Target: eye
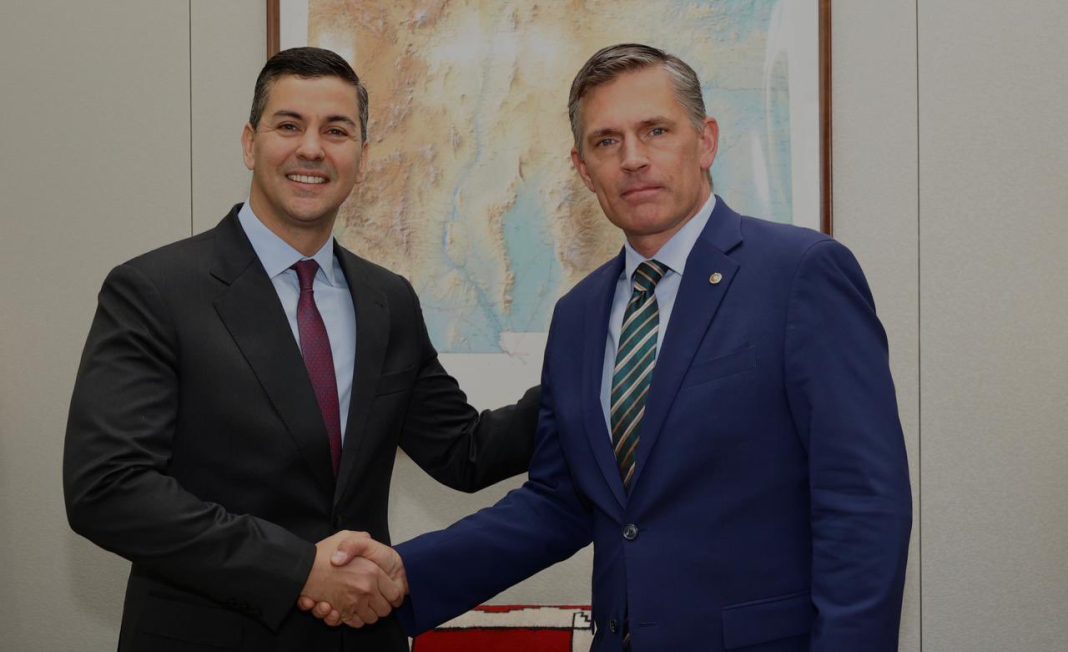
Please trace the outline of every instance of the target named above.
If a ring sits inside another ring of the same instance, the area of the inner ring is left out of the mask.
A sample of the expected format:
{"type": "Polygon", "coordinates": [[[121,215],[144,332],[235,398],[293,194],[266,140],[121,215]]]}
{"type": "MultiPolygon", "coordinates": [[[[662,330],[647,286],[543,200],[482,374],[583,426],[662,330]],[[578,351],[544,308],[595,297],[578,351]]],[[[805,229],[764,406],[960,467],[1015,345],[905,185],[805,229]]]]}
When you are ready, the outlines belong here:
{"type": "Polygon", "coordinates": [[[294,123],[286,122],[287,123],[282,123],[276,126],[276,130],[285,133],[298,133],[300,130],[298,126],[294,123]]]}
{"type": "Polygon", "coordinates": [[[334,127],[330,127],[326,132],[326,134],[333,137],[342,138],[348,138],[349,136],[348,132],[342,128],[334,127]]]}
{"type": "Polygon", "coordinates": [[[658,136],[663,135],[667,133],[667,129],[663,127],[655,127],[650,130],[649,134],[652,136],[658,136]]]}
{"type": "Polygon", "coordinates": [[[612,137],[606,137],[595,141],[594,146],[599,148],[604,147],[610,146],[616,144],[616,139],[612,137]]]}

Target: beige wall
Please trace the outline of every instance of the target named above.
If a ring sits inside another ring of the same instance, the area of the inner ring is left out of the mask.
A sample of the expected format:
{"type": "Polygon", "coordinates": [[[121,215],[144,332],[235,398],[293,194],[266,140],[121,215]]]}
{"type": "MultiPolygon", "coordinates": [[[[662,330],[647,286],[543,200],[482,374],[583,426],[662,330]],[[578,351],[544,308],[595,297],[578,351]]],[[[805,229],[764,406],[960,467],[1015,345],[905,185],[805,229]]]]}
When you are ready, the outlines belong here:
{"type": "Polygon", "coordinates": [[[1068,125],[1065,121],[1068,3],[1053,1],[1022,4],[983,2],[962,12],[935,1],[919,5],[920,181],[920,320],[922,420],[924,640],[931,650],[1063,650],[1068,648],[1068,436],[1068,289],[1068,125]]]}
{"type": "MultiPolygon", "coordinates": [[[[856,252],[869,276],[887,330],[912,468],[917,508],[902,630],[902,650],[1053,650],[1068,641],[1068,564],[1064,561],[1068,527],[1068,419],[1060,404],[1068,388],[1068,293],[1062,289],[1068,233],[1068,128],[1059,114],[1068,103],[1068,86],[1060,82],[1068,49],[1062,37],[1068,11],[1059,0],[1029,2],[1026,12],[1011,3],[957,0],[890,3],[873,0],[834,2],[834,169],[836,235],[856,252]]],[[[0,595],[0,650],[114,650],[127,564],[68,532],[63,512],[59,468],[67,402],[98,287],[110,266],[145,250],[211,226],[247,192],[248,175],[239,161],[238,139],[263,53],[263,0],[168,0],[89,3],[42,0],[5,5],[0,22],[0,80],[4,89],[4,120],[0,122],[0,285],[6,306],[0,313],[0,595]]],[[[440,489],[401,462],[392,513],[398,539],[461,514],[473,504],[440,489]]],[[[502,599],[528,601],[544,594],[586,598],[586,552],[565,568],[510,592],[502,599]]]]}
{"type": "Polygon", "coordinates": [[[5,303],[0,315],[0,602],[0,650],[113,650],[127,564],[72,535],[66,526],[60,483],[60,464],[67,403],[100,283],[111,266],[138,253],[190,233],[189,13],[186,2],[66,2],[42,0],[4,4],[0,19],[0,84],[3,94],[0,128],[0,293],[5,303]]]}

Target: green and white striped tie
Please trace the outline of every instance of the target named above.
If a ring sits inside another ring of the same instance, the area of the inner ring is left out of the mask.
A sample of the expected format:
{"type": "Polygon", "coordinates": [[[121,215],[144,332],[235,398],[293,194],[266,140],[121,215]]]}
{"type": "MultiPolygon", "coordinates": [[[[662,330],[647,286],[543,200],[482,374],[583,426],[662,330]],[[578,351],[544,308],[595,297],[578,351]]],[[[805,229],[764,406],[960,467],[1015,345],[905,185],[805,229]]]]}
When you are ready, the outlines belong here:
{"type": "Polygon", "coordinates": [[[619,466],[624,486],[628,490],[635,471],[635,455],[639,439],[639,432],[656,356],[659,316],[654,289],[669,268],[657,261],[651,260],[640,263],[633,276],[633,292],[626,309],[620,333],[611,389],[611,411],[610,418],[615,457],[619,466]]]}

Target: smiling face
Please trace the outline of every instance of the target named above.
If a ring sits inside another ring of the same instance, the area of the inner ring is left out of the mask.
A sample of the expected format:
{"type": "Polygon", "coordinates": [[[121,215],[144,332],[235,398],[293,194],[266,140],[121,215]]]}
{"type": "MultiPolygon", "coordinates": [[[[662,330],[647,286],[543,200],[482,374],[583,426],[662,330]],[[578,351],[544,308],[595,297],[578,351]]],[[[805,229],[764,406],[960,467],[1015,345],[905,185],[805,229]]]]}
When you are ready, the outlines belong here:
{"type": "Polygon", "coordinates": [[[272,83],[266,105],[258,125],[246,124],[242,136],[245,164],[253,173],[250,195],[251,206],[256,215],[267,227],[292,244],[291,235],[310,231],[322,236],[323,243],[330,233],[339,208],[362,175],[366,144],[361,142],[357,89],[338,77],[304,78],[284,75],[272,83]]]}
{"type": "Polygon", "coordinates": [[[587,187],[596,194],[603,211],[610,221],[623,230],[632,246],[644,256],[651,257],[701,208],[712,190],[708,173],[717,152],[718,126],[714,119],[706,117],[699,131],[677,98],[669,73],[659,65],[621,74],[614,81],[592,88],[581,101],[581,146],[572,150],[573,163],[587,187]]]}

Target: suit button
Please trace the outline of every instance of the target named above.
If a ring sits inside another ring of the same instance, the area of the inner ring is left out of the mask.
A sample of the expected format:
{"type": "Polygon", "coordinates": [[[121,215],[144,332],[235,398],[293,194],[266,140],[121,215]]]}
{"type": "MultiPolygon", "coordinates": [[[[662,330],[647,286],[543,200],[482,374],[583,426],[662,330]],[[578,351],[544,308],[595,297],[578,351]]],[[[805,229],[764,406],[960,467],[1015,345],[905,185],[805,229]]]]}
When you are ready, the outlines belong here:
{"type": "Polygon", "coordinates": [[[630,541],[634,541],[638,536],[639,531],[637,526],[633,524],[627,524],[623,529],[623,536],[625,540],[630,541]]]}
{"type": "Polygon", "coordinates": [[[619,630],[618,622],[616,619],[612,618],[609,622],[609,628],[610,632],[615,633],[619,630]]]}

